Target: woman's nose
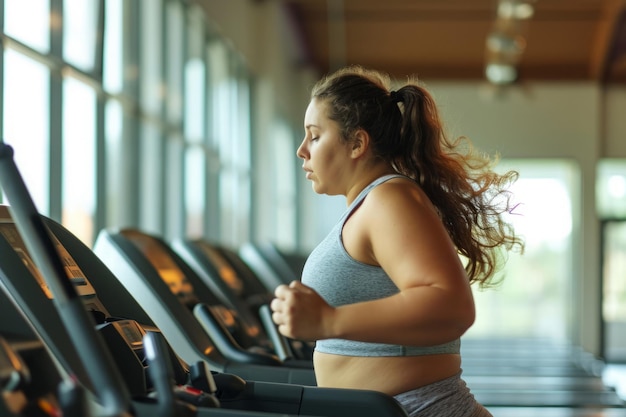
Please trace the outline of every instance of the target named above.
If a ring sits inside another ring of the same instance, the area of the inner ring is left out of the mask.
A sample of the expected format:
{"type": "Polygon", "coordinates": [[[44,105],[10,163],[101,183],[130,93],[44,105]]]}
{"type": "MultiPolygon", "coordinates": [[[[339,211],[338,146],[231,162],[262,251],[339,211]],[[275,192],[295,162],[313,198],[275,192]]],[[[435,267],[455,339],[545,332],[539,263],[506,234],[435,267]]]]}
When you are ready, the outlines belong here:
{"type": "Polygon", "coordinates": [[[303,141],[298,148],[296,152],[297,156],[302,159],[305,159],[307,154],[306,152],[305,145],[306,141],[304,139],[303,141]]]}

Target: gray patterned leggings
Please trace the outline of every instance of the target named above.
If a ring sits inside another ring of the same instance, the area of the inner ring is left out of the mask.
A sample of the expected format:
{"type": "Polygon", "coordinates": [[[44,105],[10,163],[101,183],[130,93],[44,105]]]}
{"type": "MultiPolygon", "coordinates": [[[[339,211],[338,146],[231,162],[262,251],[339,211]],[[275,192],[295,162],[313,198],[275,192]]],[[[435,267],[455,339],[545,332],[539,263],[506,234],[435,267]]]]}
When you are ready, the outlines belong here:
{"type": "Polygon", "coordinates": [[[461,372],[459,374],[423,387],[403,393],[399,394],[393,397],[404,407],[407,412],[409,417],[493,417],[482,405],[478,404],[463,380],[461,378],[461,372]]]}

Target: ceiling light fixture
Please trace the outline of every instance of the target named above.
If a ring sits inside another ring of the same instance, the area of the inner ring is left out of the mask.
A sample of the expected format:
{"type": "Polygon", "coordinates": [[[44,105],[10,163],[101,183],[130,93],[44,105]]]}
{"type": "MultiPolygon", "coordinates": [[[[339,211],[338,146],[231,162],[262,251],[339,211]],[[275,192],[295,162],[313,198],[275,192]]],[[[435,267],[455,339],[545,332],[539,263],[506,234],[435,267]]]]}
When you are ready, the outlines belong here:
{"type": "Polygon", "coordinates": [[[526,47],[526,41],[522,36],[513,34],[513,35],[497,32],[492,32],[487,38],[487,47],[490,52],[512,55],[521,55],[526,47]]]}
{"type": "Polygon", "coordinates": [[[525,34],[525,28],[528,21],[534,14],[534,0],[499,0],[497,8],[497,12],[492,31],[487,35],[485,47],[486,51],[485,76],[491,84],[501,85],[512,84],[518,80],[519,74],[518,67],[527,45],[525,34]]]}
{"type": "Polygon", "coordinates": [[[521,19],[519,20],[529,19],[533,16],[534,12],[534,8],[531,2],[526,1],[504,0],[499,3],[497,11],[500,18],[505,19],[521,19]]]}
{"type": "Polygon", "coordinates": [[[490,83],[498,85],[503,85],[510,84],[516,81],[518,76],[517,70],[514,65],[509,64],[489,63],[485,69],[485,74],[490,83]]]}

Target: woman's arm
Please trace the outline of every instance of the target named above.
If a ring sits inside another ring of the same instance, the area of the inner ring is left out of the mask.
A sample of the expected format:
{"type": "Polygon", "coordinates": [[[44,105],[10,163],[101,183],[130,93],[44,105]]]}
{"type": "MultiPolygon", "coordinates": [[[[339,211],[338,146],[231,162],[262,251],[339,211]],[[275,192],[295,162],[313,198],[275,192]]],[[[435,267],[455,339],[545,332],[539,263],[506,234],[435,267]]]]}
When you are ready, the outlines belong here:
{"type": "Polygon", "coordinates": [[[433,207],[420,189],[404,181],[386,183],[374,189],[345,225],[343,239],[347,252],[357,260],[382,267],[400,290],[398,294],[381,299],[341,306],[336,308],[330,306],[314,291],[300,283],[292,283],[289,287],[281,286],[276,291],[276,299],[272,304],[275,320],[284,334],[290,337],[305,339],[343,338],[351,340],[424,346],[444,343],[460,337],[473,323],[475,316],[473,297],[465,272],[454,247],[433,207]]]}

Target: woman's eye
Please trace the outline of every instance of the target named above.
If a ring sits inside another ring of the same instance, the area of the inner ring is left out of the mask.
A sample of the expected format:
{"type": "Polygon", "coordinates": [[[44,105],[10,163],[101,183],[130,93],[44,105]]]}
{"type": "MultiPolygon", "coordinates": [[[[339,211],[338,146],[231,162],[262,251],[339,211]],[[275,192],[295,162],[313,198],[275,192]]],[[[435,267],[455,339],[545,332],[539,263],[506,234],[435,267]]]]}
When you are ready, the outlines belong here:
{"type": "Polygon", "coordinates": [[[311,141],[315,141],[319,139],[319,136],[315,136],[317,137],[313,137],[312,136],[311,141]]]}

